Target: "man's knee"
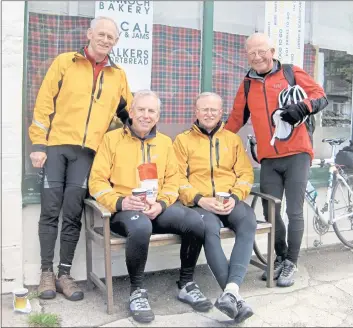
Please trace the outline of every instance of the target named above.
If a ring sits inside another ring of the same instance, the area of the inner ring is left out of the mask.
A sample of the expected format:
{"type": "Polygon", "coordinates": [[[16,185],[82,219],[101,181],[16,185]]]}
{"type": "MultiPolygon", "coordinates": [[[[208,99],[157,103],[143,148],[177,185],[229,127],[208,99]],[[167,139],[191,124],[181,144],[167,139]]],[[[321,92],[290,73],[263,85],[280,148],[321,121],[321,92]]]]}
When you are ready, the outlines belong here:
{"type": "Polygon", "coordinates": [[[200,214],[193,210],[189,208],[185,207],[184,214],[185,220],[186,218],[187,229],[196,236],[203,239],[205,234],[205,224],[200,214]]]}
{"type": "Polygon", "coordinates": [[[82,187],[71,186],[67,186],[65,190],[64,196],[63,209],[63,214],[64,216],[68,216],[72,218],[80,219],[81,217],[82,212],[83,208],[83,202],[87,194],[87,189],[81,188],[82,187]]]}
{"type": "Polygon", "coordinates": [[[256,231],[257,226],[256,217],[254,210],[246,203],[242,201],[236,205],[231,213],[230,212],[229,218],[229,222],[236,227],[238,227],[242,230],[244,230],[255,233],[256,231]]]}
{"type": "Polygon", "coordinates": [[[149,240],[152,233],[152,224],[149,218],[145,215],[141,213],[132,213],[130,218],[129,219],[130,221],[134,221],[133,224],[129,225],[127,231],[127,237],[130,239],[128,240],[132,240],[136,243],[145,243],[147,239],[148,240],[149,240]]]}

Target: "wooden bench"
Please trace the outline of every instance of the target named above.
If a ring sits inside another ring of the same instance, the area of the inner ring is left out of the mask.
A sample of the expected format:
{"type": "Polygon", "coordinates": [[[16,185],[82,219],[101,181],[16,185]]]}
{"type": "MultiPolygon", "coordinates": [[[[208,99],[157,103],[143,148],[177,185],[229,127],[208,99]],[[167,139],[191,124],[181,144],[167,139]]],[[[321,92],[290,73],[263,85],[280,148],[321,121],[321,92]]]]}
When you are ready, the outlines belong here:
{"type": "MultiPolygon", "coordinates": [[[[112,314],[113,310],[113,295],[112,270],[111,251],[116,251],[124,248],[126,240],[124,237],[111,233],[110,228],[110,222],[111,213],[104,207],[92,199],[86,199],[85,202],[86,244],[87,268],[87,284],[88,289],[92,289],[94,284],[106,295],[107,305],[107,310],[108,314],[112,314]],[[101,246],[104,250],[105,274],[105,283],[93,272],[93,267],[92,244],[93,242],[101,246]],[[95,219],[103,220],[103,227],[95,227],[95,219]]],[[[269,222],[260,222],[257,226],[257,234],[268,234],[267,247],[267,266],[259,261],[251,259],[251,263],[259,268],[267,271],[267,287],[273,287],[274,246],[274,241],[275,231],[274,227],[275,221],[275,205],[280,203],[281,201],[271,196],[252,191],[251,193],[254,197],[252,203],[253,209],[259,197],[268,200],[269,204],[268,209],[269,222]]],[[[181,243],[180,236],[172,234],[152,234],[150,241],[150,246],[160,246],[177,244],[181,243]]],[[[234,238],[234,232],[227,228],[221,228],[221,239],[234,238]]]]}

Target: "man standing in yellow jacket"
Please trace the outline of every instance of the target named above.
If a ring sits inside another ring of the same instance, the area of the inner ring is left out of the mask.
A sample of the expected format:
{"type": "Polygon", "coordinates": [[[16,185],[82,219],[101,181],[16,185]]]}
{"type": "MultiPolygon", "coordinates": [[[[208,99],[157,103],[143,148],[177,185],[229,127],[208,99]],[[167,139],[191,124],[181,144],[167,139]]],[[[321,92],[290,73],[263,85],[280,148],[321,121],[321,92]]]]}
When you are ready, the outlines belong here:
{"type": "Polygon", "coordinates": [[[37,168],[44,168],[44,177],[41,195],[41,211],[39,223],[39,236],[41,252],[41,275],[38,290],[40,298],[47,299],[55,298],[57,292],[63,293],[68,300],[75,301],[80,300],[85,296],[71,276],[70,271],[81,228],[81,217],[84,199],[87,194],[87,180],[95,152],[116,113],[122,119],[126,118],[132,98],[124,71],[113,63],[108,55],[112,48],[118,42],[119,32],[116,23],[110,18],[98,17],[93,19],[87,33],[89,44],[78,52],[63,53],[56,57],[49,69],[43,81],[37,97],[32,124],[29,129],[29,135],[32,142],[32,151],[30,155],[33,166],[37,168]],[[60,237],[60,260],[57,280],[53,270],[54,249],[58,231],[58,218],[62,207],[62,227],[60,237]]]}
{"type": "Polygon", "coordinates": [[[130,118],[124,127],[107,133],[104,138],[95,157],[89,180],[89,191],[94,198],[113,213],[110,223],[111,231],[127,237],[126,248],[126,262],[131,284],[130,297],[129,301],[130,311],[135,320],[141,322],[149,322],[154,319],[154,315],[149,304],[147,292],[143,287],[143,276],[148,253],[149,242],[152,232],[159,233],[172,233],[181,235],[182,242],[180,252],[181,266],[180,273],[178,299],[190,305],[197,311],[207,311],[212,307],[212,303],[202,294],[198,286],[193,280],[194,271],[204,238],[204,222],[198,213],[177,202],[179,185],[178,163],[176,161],[171,138],[156,131],[156,125],[160,116],[160,100],[154,92],[146,90],[135,93],[129,114],[130,118]],[[146,204],[140,197],[132,194],[133,190],[140,187],[144,182],[156,179],[155,189],[147,195],[152,197],[146,204]]]}
{"type": "Polygon", "coordinates": [[[251,207],[244,202],[250,191],[254,180],[253,169],[244,148],[240,137],[224,129],[224,124],[220,121],[223,113],[221,96],[206,91],[198,96],[195,103],[197,119],[192,128],[178,135],[174,142],[174,150],[179,163],[180,180],[180,200],[185,205],[191,207],[201,215],[205,224],[205,236],[204,249],[208,264],[223,292],[214,304],[217,308],[239,323],[250,317],[253,313],[252,308],[240,297],[239,288],[243,281],[251,256],[257,225],[255,215],[251,207]],[[237,235],[230,259],[229,264],[221,246],[220,231],[222,225],[231,228],[237,235]],[[216,197],[216,193],[223,193],[224,205],[216,197]]]}

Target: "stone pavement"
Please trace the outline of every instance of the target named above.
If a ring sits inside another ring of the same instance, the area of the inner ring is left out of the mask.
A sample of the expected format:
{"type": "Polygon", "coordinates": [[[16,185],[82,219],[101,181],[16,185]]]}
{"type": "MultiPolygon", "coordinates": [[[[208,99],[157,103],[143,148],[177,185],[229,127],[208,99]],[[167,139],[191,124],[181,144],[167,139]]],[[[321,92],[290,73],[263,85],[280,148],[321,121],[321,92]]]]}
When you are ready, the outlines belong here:
{"type": "MultiPolygon", "coordinates": [[[[255,315],[242,324],[243,327],[318,327],[353,327],[353,252],[340,245],[306,251],[301,251],[300,263],[295,286],[288,288],[266,288],[265,283],[258,279],[262,272],[253,266],[249,267],[248,273],[241,289],[241,294],[253,307],[255,315]]],[[[146,287],[149,292],[150,302],[157,318],[150,324],[138,324],[129,315],[127,304],[129,288],[129,283],[126,277],[114,278],[114,314],[110,316],[106,314],[103,295],[96,289],[91,292],[86,292],[84,301],[72,303],[66,300],[60,294],[54,300],[46,301],[34,299],[30,302],[36,311],[59,314],[61,321],[61,325],[67,327],[142,327],[228,327],[237,326],[229,318],[214,308],[209,313],[196,313],[189,307],[175,299],[176,287],[175,283],[178,278],[178,270],[170,270],[146,274],[146,287]]],[[[207,266],[201,264],[197,268],[195,279],[205,294],[214,302],[221,292],[207,266]]],[[[13,313],[11,309],[11,295],[2,295],[2,327],[26,327],[26,316],[13,313]]],[[[84,281],[80,286],[85,287],[84,281]]]]}

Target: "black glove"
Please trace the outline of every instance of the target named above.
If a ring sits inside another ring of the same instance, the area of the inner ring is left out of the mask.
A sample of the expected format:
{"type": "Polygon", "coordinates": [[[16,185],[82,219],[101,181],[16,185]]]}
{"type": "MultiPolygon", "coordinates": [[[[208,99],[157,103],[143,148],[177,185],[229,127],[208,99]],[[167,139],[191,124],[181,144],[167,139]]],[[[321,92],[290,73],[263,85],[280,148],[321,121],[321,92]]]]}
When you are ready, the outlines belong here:
{"type": "Polygon", "coordinates": [[[292,125],[294,125],[299,122],[303,120],[305,116],[309,115],[309,111],[306,104],[303,102],[299,102],[296,104],[292,104],[284,106],[283,109],[282,113],[280,115],[283,121],[284,121],[292,125]]]}

